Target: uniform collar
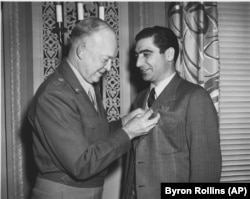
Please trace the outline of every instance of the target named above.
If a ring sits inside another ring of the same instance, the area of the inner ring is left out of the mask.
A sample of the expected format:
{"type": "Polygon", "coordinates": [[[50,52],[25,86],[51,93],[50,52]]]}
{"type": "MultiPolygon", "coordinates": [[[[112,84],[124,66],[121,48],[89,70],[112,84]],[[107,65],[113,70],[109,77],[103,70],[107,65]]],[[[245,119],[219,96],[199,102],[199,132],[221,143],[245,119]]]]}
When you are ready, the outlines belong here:
{"type": "Polygon", "coordinates": [[[84,89],[82,87],[79,81],[71,68],[66,60],[67,59],[63,59],[58,68],[58,71],[62,76],[69,84],[75,92],[76,93],[80,93],[84,92],[86,93],[84,89]]]}
{"type": "Polygon", "coordinates": [[[87,94],[89,90],[94,90],[94,89],[93,85],[88,83],[82,76],[76,68],[69,60],[70,59],[66,59],[67,62],[77,78],[80,83],[82,87],[86,92],[87,94]]]}

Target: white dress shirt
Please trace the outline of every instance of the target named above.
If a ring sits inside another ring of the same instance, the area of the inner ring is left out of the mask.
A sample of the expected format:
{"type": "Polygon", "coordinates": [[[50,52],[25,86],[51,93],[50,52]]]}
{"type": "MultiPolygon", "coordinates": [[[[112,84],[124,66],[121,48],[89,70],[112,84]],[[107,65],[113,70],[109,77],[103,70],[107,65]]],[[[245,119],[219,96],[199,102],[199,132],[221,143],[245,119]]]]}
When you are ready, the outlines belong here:
{"type": "MultiPolygon", "coordinates": [[[[157,99],[157,98],[166,87],[173,78],[175,76],[176,72],[174,73],[173,74],[162,81],[156,86],[155,85],[151,83],[150,86],[150,92],[152,88],[155,88],[155,99],[157,99]]],[[[146,108],[148,108],[148,106],[146,103],[146,108]]]]}

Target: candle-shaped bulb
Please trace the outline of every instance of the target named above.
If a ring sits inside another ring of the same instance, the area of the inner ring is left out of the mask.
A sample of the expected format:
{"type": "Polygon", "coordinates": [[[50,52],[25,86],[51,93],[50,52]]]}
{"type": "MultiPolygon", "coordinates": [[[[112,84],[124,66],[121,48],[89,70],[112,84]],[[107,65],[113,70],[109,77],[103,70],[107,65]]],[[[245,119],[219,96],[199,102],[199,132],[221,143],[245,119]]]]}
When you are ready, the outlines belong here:
{"type": "Polygon", "coordinates": [[[99,6],[99,18],[103,20],[104,20],[105,16],[105,11],[104,6],[100,5],[102,6],[99,6]]]}
{"type": "Polygon", "coordinates": [[[83,3],[77,3],[78,16],[78,20],[83,20],[84,18],[84,14],[83,3]]]}
{"type": "Polygon", "coordinates": [[[61,4],[57,4],[56,7],[56,18],[57,22],[62,22],[63,21],[62,18],[63,20],[62,13],[62,5],[61,4]]]}

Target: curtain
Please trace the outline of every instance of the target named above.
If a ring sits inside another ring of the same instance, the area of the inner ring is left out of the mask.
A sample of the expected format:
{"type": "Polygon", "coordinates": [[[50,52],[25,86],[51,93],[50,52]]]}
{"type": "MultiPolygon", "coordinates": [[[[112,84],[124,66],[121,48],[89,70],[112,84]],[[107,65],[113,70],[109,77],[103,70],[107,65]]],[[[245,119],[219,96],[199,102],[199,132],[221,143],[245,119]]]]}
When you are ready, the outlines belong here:
{"type": "Polygon", "coordinates": [[[205,2],[206,3],[196,2],[175,2],[170,4],[168,12],[168,24],[170,29],[172,29],[178,38],[180,49],[180,53],[177,62],[176,67],[182,77],[189,81],[200,85],[207,89],[218,112],[218,100],[219,92],[218,88],[219,72],[219,46],[218,42],[217,3],[205,2]]]}

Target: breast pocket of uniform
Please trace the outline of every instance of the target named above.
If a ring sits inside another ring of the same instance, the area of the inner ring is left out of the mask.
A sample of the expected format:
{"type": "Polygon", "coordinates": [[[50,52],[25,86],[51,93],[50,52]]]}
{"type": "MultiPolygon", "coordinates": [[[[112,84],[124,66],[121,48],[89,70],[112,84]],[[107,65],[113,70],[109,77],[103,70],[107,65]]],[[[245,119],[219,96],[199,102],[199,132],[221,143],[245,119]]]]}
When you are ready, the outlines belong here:
{"type": "Polygon", "coordinates": [[[155,128],[154,136],[153,136],[155,140],[154,141],[156,149],[159,153],[165,155],[175,153],[181,151],[184,145],[184,140],[185,140],[183,124],[180,120],[181,120],[177,114],[173,112],[165,111],[159,111],[161,116],[157,126],[155,128]]]}

